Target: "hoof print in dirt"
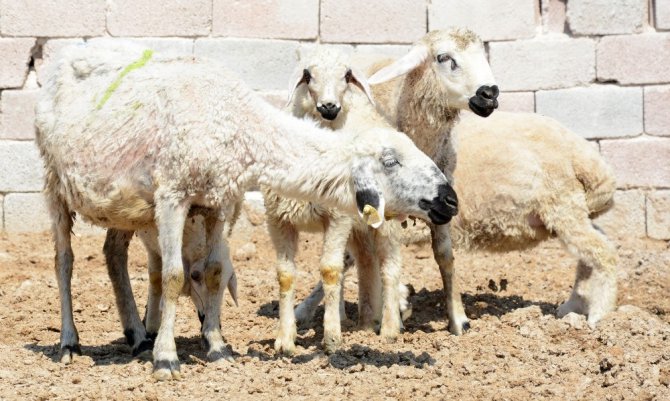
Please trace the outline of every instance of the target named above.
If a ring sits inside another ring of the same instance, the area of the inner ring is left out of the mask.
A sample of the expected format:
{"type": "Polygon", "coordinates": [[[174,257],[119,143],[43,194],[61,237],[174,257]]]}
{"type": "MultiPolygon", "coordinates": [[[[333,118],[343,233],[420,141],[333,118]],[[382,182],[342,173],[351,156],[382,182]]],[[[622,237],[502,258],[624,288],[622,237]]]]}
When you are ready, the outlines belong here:
{"type": "Polygon", "coordinates": [[[154,362],[154,368],[153,375],[156,380],[162,381],[174,379],[177,380],[181,378],[180,369],[180,365],[178,360],[159,360],[154,362]]]}
{"type": "Polygon", "coordinates": [[[66,345],[61,348],[61,355],[60,359],[61,363],[66,364],[66,365],[71,363],[75,354],[81,356],[82,352],[79,344],[75,344],[73,345],[66,345]]]}

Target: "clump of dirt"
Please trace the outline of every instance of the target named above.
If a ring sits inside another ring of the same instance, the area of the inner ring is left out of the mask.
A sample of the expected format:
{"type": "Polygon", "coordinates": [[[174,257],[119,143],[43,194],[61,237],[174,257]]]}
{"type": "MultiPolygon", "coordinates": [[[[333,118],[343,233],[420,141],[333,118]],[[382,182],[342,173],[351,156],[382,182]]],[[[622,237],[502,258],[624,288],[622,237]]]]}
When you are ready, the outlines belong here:
{"type": "MultiPolygon", "coordinates": [[[[261,225],[251,238],[231,238],[232,252],[245,247],[236,258],[240,303],[236,308],[228,298],[222,313],[223,333],[235,354],[235,363],[208,363],[200,346],[199,323],[194,309],[187,298],[180,299],[175,332],[184,381],[159,383],[151,379],[152,362],[133,359],[124,340],[101,250],[104,238],[96,235],[74,238],[75,266],[73,278],[74,314],[84,355],[65,368],[57,362],[60,323],[58,292],[53,267],[53,247],[49,234],[5,235],[0,239],[0,399],[106,398],[111,399],[209,399],[213,397],[236,399],[382,399],[448,398],[514,400],[567,399],[629,400],[669,400],[670,396],[670,253],[667,243],[644,241],[619,246],[619,309],[605,317],[595,330],[589,328],[583,316],[571,314],[562,319],[555,319],[556,306],[570,294],[576,262],[555,240],[525,252],[457,254],[457,268],[467,315],[472,319],[470,331],[459,337],[448,334],[439,273],[426,246],[405,246],[403,281],[412,285],[413,313],[397,343],[388,344],[372,332],[356,331],[356,275],[352,270],[345,281],[345,295],[348,319],[343,322],[343,348],[329,357],[321,351],[321,308],[314,327],[299,331],[296,356],[288,359],[276,356],[272,347],[277,324],[277,290],[273,249],[261,225]]],[[[299,258],[298,299],[306,296],[319,277],[318,261],[321,242],[319,236],[303,236],[299,258]]],[[[130,249],[130,274],[138,305],[143,311],[147,293],[146,257],[137,239],[130,249]]]]}

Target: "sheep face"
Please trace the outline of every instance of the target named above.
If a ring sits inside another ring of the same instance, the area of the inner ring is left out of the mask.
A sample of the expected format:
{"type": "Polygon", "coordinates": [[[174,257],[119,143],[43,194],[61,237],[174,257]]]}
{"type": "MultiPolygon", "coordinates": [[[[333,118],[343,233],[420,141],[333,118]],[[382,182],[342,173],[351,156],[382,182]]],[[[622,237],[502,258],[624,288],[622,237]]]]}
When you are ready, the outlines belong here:
{"type": "Polygon", "coordinates": [[[408,54],[374,74],[368,81],[372,84],[384,82],[410,72],[409,81],[415,85],[426,85],[425,92],[446,107],[453,109],[468,109],[483,117],[489,116],[498,106],[497,98],[499,93],[482,43],[478,36],[469,30],[459,29],[453,29],[442,31],[431,31],[412,48],[408,54]]]}
{"type": "Polygon", "coordinates": [[[370,225],[376,228],[382,224],[384,218],[396,218],[403,220],[409,215],[427,220],[436,225],[448,223],[458,210],[458,203],[456,194],[444,175],[427,155],[419,150],[409,138],[399,132],[378,128],[373,136],[379,139],[382,144],[373,155],[356,160],[353,167],[354,188],[359,215],[370,225]],[[402,211],[408,215],[399,214],[395,211],[402,211]]]}
{"type": "Polygon", "coordinates": [[[342,108],[344,94],[351,85],[358,87],[371,99],[370,89],[364,75],[344,61],[341,53],[331,49],[319,47],[315,52],[299,64],[289,80],[289,103],[295,98],[296,115],[308,115],[315,120],[328,125],[336,120],[342,108]]]}

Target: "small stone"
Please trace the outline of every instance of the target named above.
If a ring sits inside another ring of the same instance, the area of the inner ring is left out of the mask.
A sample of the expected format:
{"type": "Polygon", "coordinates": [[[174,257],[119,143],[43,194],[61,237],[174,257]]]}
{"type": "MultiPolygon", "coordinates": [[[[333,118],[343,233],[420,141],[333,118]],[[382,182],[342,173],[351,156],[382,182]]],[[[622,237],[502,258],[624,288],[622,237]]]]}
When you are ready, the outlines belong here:
{"type": "Polygon", "coordinates": [[[570,326],[575,329],[580,330],[584,329],[586,326],[586,321],[585,316],[572,312],[564,316],[562,319],[565,322],[570,326]]]}

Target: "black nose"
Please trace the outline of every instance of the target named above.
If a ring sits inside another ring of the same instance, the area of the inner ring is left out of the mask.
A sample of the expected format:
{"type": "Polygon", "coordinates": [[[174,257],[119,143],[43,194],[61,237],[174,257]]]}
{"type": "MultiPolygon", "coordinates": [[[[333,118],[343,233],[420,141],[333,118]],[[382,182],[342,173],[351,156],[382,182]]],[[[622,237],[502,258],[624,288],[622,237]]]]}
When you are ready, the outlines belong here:
{"type": "Polygon", "coordinates": [[[443,184],[438,187],[438,195],[430,201],[423,198],[419,203],[420,208],[427,211],[428,216],[433,224],[439,225],[448,223],[452,217],[457,215],[458,211],[458,201],[456,193],[451,185],[447,184],[443,184]]]}
{"type": "Polygon", "coordinates": [[[483,85],[485,86],[481,86],[476,92],[476,95],[488,100],[494,100],[498,98],[499,92],[497,85],[489,86],[483,85]]]}
{"type": "Polygon", "coordinates": [[[333,103],[326,103],[319,106],[317,106],[317,110],[321,115],[324,119],[330,120],[334,120],[337,116],[339,112],[341,109],[341,107],[339,107],[333,103]]]}

